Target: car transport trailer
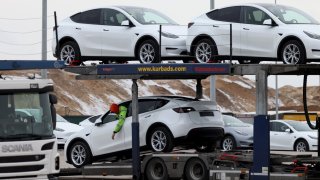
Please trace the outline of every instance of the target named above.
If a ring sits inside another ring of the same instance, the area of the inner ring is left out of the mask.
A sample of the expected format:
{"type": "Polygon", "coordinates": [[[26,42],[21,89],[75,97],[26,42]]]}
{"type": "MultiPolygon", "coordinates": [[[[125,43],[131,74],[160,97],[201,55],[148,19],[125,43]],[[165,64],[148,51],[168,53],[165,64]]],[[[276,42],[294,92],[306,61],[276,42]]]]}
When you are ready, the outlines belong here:
{"type": "MultiPolygon", "coordinates": [[[[146,167],[144,159],[141,166],[139,147],[139,125],[137,104],[138,92],[137,80],[160,79],[197,79],[196,94],[197,99],[202,97],[202,90],[201,79],[204,79],[211,75],[256,75],[256,103],[257,115],[254,122],[254,151],[252,155],[253,163],[250,169],[250,179],[264,180],[271,177],[271,169],[269,139],[269,119],[267,113],[267,79],[268,75],[319,75],[320,65],[316,64],[310,65],[273,65],[269,64],[263,65],[247,65],[225,64],[144,64],[126,64],[120,65],[113,64],[109,65],[99,65],[92,67],[74,67],[66,68],[66,71],[80,74],[75,78],[79,80],[128,79],[132,79],[133,83],[132,88],[132,99],[133,104],[132,109],[133,114],[132,133],[133,142],[132,147],[132,179],[140,179],[141,172],[145,171],[140,167],[146,167]]],[[[170,159],[171,154],[162,154],[161,157],[167,157],[170,159]]],[[[179,158],[185,159],[182,154],[179,158]]],[[[201,154],[196,154],[196,156],[204,156],[201,154]]],[[[165,158],[164,163],[168,160],[165,158]]],[[[318,165],[318,161],[315,163],[318,165]]]]}

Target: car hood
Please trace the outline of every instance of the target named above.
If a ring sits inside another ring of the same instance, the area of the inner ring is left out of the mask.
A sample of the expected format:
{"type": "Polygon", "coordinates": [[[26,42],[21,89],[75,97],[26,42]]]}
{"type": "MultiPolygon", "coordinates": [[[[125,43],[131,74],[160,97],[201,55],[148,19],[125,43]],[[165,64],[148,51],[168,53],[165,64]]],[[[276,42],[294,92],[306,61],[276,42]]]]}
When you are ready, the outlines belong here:
{"type": "Polygon", "coordinates": [[[253,126],[251,125],[247,125],[249,126],[240,126],[242,127],[238,126],[240,127],[236,126],[237,127],[233,126],[225,126],[225,131],[227,132],[234,131],[238,131],[248,134],[249,136],[253,136],[253,126]]]}
{"type": "Polygon", "coordinates": [[[289,29],[299,29],[303,31],[306,31],[310,33],[314,33],[320,35],[320,25],[316,24],[288,24],[287,27],[289,29]]]}
{"type": "Polygon", "coordinates": [[[56,124],[56,128],[62,129],[69,132],[77,132],[83,129],[84,128],[76,124],[64,122],[57,122],[56,124]]]}
{"type": "MultiPolygon", "coordinates": [[[[187,26],[183,25],[162,25],[161,30],[162,28],[162,32],[170,33],[180,36],[186,36],[187,34],[188,29],[187,26]]],[[[158,24],[156,25],[145,25],[142,27],[153,29],[158,31],[160,28],[158,24]]]]}

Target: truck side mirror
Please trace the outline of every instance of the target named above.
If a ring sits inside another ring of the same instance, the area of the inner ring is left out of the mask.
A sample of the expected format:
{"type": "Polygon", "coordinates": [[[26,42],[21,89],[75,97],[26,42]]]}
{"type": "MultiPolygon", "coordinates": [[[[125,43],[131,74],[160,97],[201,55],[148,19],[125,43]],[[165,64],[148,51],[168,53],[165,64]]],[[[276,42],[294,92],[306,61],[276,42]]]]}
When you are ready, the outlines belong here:
{"type": "Polygon", "coordinates": [[[53,94],[49,94],[50,108],[52,120],[53,125],[53,129],[56,129],[56,110],[54,106],[54,104],[57,104],[57,97],[53,94]]]}
{"type": "Polygon", "coordinates": [[[53,94],[49,94],[49,99],[51,104],[57,104],[57,99],[56,95],[53,94]]]}

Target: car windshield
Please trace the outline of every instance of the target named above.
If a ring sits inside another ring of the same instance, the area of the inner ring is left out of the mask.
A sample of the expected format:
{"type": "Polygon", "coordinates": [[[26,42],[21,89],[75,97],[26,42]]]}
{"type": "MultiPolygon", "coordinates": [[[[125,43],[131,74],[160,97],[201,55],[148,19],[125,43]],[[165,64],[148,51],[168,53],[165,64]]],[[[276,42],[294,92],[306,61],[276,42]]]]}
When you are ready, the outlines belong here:
{"type": "Polygon", "coordinates": [[[298,9],[291,7],[280,5],[262,5],[263,7],[267,9],[272,13],[281,21],[286,24],[319,24],[319,22],[306,13],[298,9]]]}
{"type": "Polygon", "coordinates": [[[69,122],[61,116],[57,114],[57,122],[69,122]]]}
{"type": "Polygon", "coordinates": [[[245,127],[249,125],[236,118],[232,116],[223,115],[223,119],[225,126],[240,127],[245,127]]]}
{"type": "Polygon", "coordinates": [[[292,126],[295,130],[300,131],[312,131],[312,130],[308,125],[308,124],[302,122],[296,121],[286,121],[288,124],[292,126]]]}
{"type": "Polygon", "coordinates": [[[171,24],[176,25],[177,23],[165,15],[159,12],[152,9],[143,8],[137,7],[120,7],[129,14],[137,21],[141,24],[145,25],[156,24],[171,24]]]}
{"type": "Polygon", "coordinates": [[[0,141],[4,141],[19,140],[23,139],[26,140],[31,140],[52,137],[53,133],[53,128],[48,93],[14,93],[10,94],[0,94],[0,141]]]}

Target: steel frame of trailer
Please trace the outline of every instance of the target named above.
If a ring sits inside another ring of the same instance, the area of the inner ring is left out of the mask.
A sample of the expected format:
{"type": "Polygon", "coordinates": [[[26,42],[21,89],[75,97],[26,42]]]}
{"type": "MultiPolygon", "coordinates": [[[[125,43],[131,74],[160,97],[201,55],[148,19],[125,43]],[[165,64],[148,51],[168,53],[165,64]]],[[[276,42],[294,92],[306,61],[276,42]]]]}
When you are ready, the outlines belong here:
{"type": "Polygon", "coordinates": [[[176,79],[197,79],[196,96],[198,98],[202,97],[202,89],[201,80],[206,78],[211,75],[256,75],[256,115],[254,119],[254,142],[253,166],[250,171],[250,178],[254,180],[266,180],[270,178],[270,154],[269,119],[267,113],[267,77],[270,75],[320,75],[320,65],[315,64],[311,65],[274,65],[270,64],[264,65],[248,65],[226,64],[124,64],[120,65],[112,64],[107,65],[98,65],[94,67],[73,67],[64,69],[67,71],[79,74],[76,79],[80,80],[125,79],[132,79],[132,100],[133,104],[132,109],[133,114],[132,131],[133,140],[132,145],[132,160],[133,179],[140,179],[141,167],[139,145],[139,131],[138,108],[138,89],[137,80],[176,79]]]}

